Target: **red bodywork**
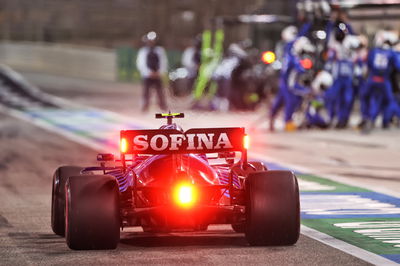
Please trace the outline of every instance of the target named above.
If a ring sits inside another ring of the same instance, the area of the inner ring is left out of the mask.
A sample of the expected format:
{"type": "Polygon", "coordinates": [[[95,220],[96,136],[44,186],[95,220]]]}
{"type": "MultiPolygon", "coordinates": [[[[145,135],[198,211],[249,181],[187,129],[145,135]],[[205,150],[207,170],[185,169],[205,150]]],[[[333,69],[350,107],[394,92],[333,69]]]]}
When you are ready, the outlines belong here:
{"type": "Polygon", "coordinates": [[[125,172],[130,172],[132,185],[130,189],[121,193],[123,198],[128,198],[122,209],[123,223],[128,226],[140,226],[149,231],[196,230],[206,229],[210,223],[239,223],[244,221],[244,197],[242,180],[243,170],[252,171],[263,166],[252,166],[247,163],[247,155],[243,142],[245,135],[243,128],[211,128],[207,129],[191,129],[185,132],[174,129],[146,130],[137,130],[121,131],[121,159],[125,172]],[[192,197],[192,204],[184,206],[177,201],[174,193],[183,183],[188,186],[185,197],[192,197]],[[220,158],[226,159],[222,163],[211,164],[205,153],[218,153],[220,158]],[[232,157],[237,152],[241,152],[241,160],[235,163],[232,157]]]}

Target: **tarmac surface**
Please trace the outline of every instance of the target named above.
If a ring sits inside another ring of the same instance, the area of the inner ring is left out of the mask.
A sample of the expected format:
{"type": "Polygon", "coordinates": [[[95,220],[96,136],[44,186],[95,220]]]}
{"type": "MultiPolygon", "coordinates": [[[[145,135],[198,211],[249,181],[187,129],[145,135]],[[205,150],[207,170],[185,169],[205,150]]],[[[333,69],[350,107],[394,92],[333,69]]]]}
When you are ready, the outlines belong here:
{"type": "MultiPolygon", "coordinates": [[[[53,235],[50,226],[51,177],[57,166],[70,164],[87,165],[95,164],[96,151],[70,141],[20,120],[1,114],[0,119],[0,229],[0,265],[75,264],[123,264],[257,264],[286,265],[290,264],[313,265],[364,265],[368,263],[303,235],[295,246],[287,247],[249,247],[242,235],[233,232],[229,226],[210,226],[209,232],[195,233],[166,234],[154,236],[130,229],[121,233],[121,243],[115,251],[72,251],[68,249],[63,238],[53,235]]],[[[196,126],[246,126],[251,131],[253,152],[264,153],[274,159],[314,170],[327,175],[340,175],[345,180],[382,190],[399,191],[398,160],[400,153],[399,130],[394,129],[387,131],[378,130],[367,136],[353,130],[337,131],[320,131],[285,133],[281,132],[270,134],[265,131],[267,122],[259,119],[265,111],[261,109],[254,113],[237,113],[233,114],[198,112],[188,112],[182,123],[185,128],[196,126]]],[[[93,82],[25,72],[26,77],[33,83],[50,93],[87,105],[110,110],[144,120],[151,125],[158,126],[160,122],[153,119],[153,113],[141,114],[140,109],[140,88],[136,85],[93,82]]],[[[186,111],[190,100],[175,99],[170,101],[171,111],[186,111]]]]}
{"type": "Polygon", "coordinates": [[[0,200],[0,265],[87,265],[92,264],[101,265],[122,264],[212,264],[217,265],[228,264],[258,264],[285,265],[292,264],[315,265],[366,265],[367,263],[303,235],[295,246],[287,247],[271,247],[265,248],[249,247],[242,235],[234,233],[229,226],[220,226],[210,227],[210,231],[194,234],[190,233],[155,236],[130,230],[121,234],[121,242],[115,251],[73,251],[68,248],[64,239],[53,234],[50,227],[51,181],[53,171],[60,165],[93,165],[96,152],[29,124],[0,114],[1,123],[0,130],[0,200]]]}

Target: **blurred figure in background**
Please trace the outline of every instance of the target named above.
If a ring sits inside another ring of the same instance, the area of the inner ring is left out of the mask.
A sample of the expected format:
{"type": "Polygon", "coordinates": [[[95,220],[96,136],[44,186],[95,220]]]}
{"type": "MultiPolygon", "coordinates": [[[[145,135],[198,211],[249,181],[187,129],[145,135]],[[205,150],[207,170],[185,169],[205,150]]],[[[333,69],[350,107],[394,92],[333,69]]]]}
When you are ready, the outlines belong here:
{"type": "Polygon", "coordinates": [[[276,54],[282,63],[282,67],[280,72],[279,81],[279,87],[278,92],[274,101],[271,108],[270,115],[270,130],[274,132],[274,124],[276,117],[278,113],[285,105],[285,100],[287,97],[288,92],[287,83],[291,65],[293,55],[292,50],[293,44],[297,36],[298,32],[296,27],[291,25],[285,28],[282,32],[281,37],[281,42],[277,46],[276,50],[276,54]]]}
{"type": "Polygon", "coordinates": [[[201,55],[202,39],[201,35],[198,35],[193,42],[193,44],[185,49],[182,55],[181,63],[184,68],[188,71],[188,78],[189,80],[188,85],[192,91],[194,83],[198,75],[200,65],[201,61],[201,55]]]}
{"type": "Polygon", "coordinates": [[[166,111],[167,107],[162,81],[162,76],[167,73],[168,66],[168,62],[167,58],[166,53],[163,47],[157,45],[158,35],[153,31],[146,34],[143,39],[145,46],[139,49],[136,63],[142,79],[143,85],[143,94],[142,111],[148,111],[149,107],[151,89],[154,88],[157,94],[158,99],[158,103],[161,110],[166,111]]]}
{"type": "Polygon", "coordinates": [[[229,104],[230,110],[246,110],[246,105],[244,97],[248,83],[247,77],[243,74],[252,66],[248,59],[248,54],[245,49],[242,43],[233,43],[228,47],[228,51],[230,58],[229,69],[230,81],[231,79],[229,90],[227,95],[229,99],[229,104]]]}
{"type": "Polygon", "coordinates": [[[345,34],[351,34],[351,35],[355,34],[352,27],[348,21],[348,18],[345,10],[339,9],[333,9],[331,13],[331,18],[328,22],[325,29],[326,33],[326,41],[329,48],[336,40],[337,42],[337,35],[339,32],[343,32],[345,34]]]}
{"type": "Polygon", "coordinates": [[[202,100],[210,100],[207,98],[212,98],[215,91],[214,89],[210,88],[210,83],[212,76],[214,72],[221,60],[223,53],[224,31],[222,27],[218,27],[214,32],[209,29],[204,30],[202,34],[201,43],[201,61],[196,81],[195,80],[193,95],[194,101],[191,109],[202,109],[202,100]]]}
{"type": "Polygon", "coordinates": [[[355,65],[354,72],[355,77],[354,84],[356,93],[359,99],[360,105],[360,114],[362,119],[356,127],[360,130],[368,119],[368,106],[369,98],[368,94],[365,94],[366,83],[368,72],[367,60],[369,51],[368,50],[369,46],[369,42],[367,37],[363,35],[358,36],[360,44],[358,51],[357,52],[355,65]]]}
{"type": "Polygon", "coordinates": [[[325,129],[329,127],[329,117],[326,111],[324,104],[323,96],[325,91],[333,85],[333,79],[332,75],[328,72],[323,70],[318,73],[314,79],[311,84],[312,92],[308,97],[309,101],[306,109],[305,124],[305,128],[316,128],[325,129]]]}
{"type": "Polygon", "coordinates": [[[370,50],[368,57],[368,67],[369,75],[362,94],[361,103],[365,107],[362,107],[364,120],[360,123],[362,128],[366,133],[373,128],[376,119],[381,112],[383,115],[382,128],[388,128],[392,118],[395,114],[399,116],[399,107],[394,96],[390,77],[394,69],[400,70],[400,63],[397,59],[392,47],[398,40],[398,37],[396,33],[391,31],[381,30],[376,33],[374,43],[375,41],[375,47],[370,50]]]}
{"type": "MultiPolygon", "coordinates": [[[[397,127],[399,127],[400,129],[400,71],[395,71],[392,76],[393,90],[394,94],[397,104],[397,108],[398,108],[396,113],[397,117],[397,127]]],[[[398,42],[398,44],[394,47],[394,51],[396,59],[396,62],[400,64],[400,42],[398,42]]]]}
{"type": "Polygon", "coordinates": [[[290,59],[287,86],[288,92],[285,101],[285,131],[293,131],[297,130],[297,126],[293,120],[293,115],[301,106],[305,97],[308,97],[311,93],[311,82],[313,62],[312,61],[314,51],[315,53],[315,48],[307,37],[303,36],[297,39],[293,44],[293,55],[290,59]]]}
{"type": "Polygon", "coordinates": [[[230,44],[226,55],[219,64],[213,74],[213,80],[217,82],[217,91],[215,96],[213,100],[213,106],[218,110],[224,111],[228,111],[231,104],[230,101],[230,96],[232,92],[232,74],[234,70],[239,64],[241,58],[246,56],[246,52],[237,44],[230,44]]]}
{"type": "Polygon", "coordinates": [[[282,62],[285,58],[285,57],[291,49],[293,45],[293,43],[296,38],[298,34],[298,30],[296,26],[292,25],[291,25],[284,28],[281,33],[281,39],[277,44],[275,48],[275,51],[276,59],[282,62]]]}
{"type": "Polygon", "coordinates": [[[328,60],[331,67],[331,72],[334,78],[334,82],[331,88],[328,89],[325,95],[325,103],[329,111],[330,119],[330,123],[332,126],[337,116],[337,121],[336,128],[341,129],[346,127],[349,119],[355,94],[353,86],[354,70],[356,58],[356,50],[359,46],[359,41],[356,36],[347,34],[342,29],[336,29],[335,39],[336,41],[329,51],[329,56],[328,60]]]}

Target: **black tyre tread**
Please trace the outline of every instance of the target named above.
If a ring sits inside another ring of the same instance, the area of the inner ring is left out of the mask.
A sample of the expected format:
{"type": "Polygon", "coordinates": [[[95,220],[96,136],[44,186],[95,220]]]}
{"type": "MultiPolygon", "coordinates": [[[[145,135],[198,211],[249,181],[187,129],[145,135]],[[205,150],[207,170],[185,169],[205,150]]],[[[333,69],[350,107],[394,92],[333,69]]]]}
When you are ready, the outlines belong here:
{"type": "Polygon", "coordinates": [[[300,231],[300,214],[299,191],[296,175],[289,171],[268,171],[252,173],[246,178],[246,230],[245,235],[250,245],[292,245],[296,243],[299,237],[300,231]]]}
{"type": "Polygon", "coordinates": [[[65,184],[67,180],[70,176],[78,176],[83,168],[78,166],[60,166],[55,172],[53,176],[52,194],[51,209],[51,226],[54,233],[60,236],[65,236],[65,215],[64,211],[65,205],[65,184]]]}
{"type": "Polygon", "coordinates": [[[120,241],[120,235],[119,192],[117,182],[113,176],[107,175],[83,175],[79,176],[73,176],[68,179],[66,185],[66,221],[65,225],[66,241],[70,249],[78,250],[115,249],[120,241]]]}

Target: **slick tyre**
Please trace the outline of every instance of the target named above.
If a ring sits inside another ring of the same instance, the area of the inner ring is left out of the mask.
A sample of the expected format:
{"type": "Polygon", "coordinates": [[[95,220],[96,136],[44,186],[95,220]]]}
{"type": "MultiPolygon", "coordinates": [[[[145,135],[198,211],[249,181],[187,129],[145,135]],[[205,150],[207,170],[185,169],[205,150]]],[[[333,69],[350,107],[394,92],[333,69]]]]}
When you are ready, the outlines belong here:
{"type": "Polygon", "coordinates": [[[263,172],[250,173],[246,180],[246,221],[245,236],[250,245],[259,246],[293,245],[297,242],[300,232],[300,213],[299,190],[296,176],[291,171],[267,171],[263,172]]]}
{"type": "Polygon", "coordinates": [[[58,168],[55,172],[53,176],[52,187],[51,214],[51,226],[54,233],[60,236],[65,236],[65,215],[64,211],[65,205],[65,184],[67,180],[70,176],[76,176],[80,174],[82,167],[74,166],[63,166],[58,168]]]}
{"type": "Polygon", "coordinates": [[[120,237],[119,192],[117,182],[114,177],[107,175],[88,175],[84,176],[74,176],[69,178],[66,183],[66,211],[65,234],[68,247],[74,250],[87,250],[114,249],[117,247],[120,237]]]}

